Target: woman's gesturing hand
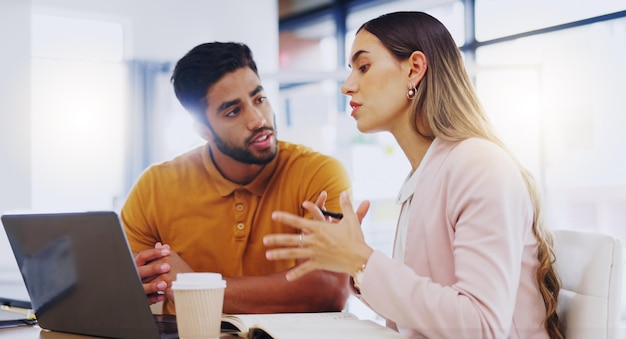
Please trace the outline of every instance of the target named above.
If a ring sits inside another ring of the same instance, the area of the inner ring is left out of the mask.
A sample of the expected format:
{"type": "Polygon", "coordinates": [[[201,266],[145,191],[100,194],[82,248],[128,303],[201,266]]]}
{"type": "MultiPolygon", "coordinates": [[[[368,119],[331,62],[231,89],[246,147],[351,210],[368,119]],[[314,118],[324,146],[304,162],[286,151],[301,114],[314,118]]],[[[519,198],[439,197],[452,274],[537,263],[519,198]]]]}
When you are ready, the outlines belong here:
{"type": "MultiPolygon", "coordinates": [[[[286,278],[291,281],[299,278],[312,271],[320,269],[351,274],[360,269],[367,261],[373,250],[365,242],[361,227],[361,223],[367,212],[370,205],[369,201],[363,201],[354,212],[348,193],[342,192],[340,198],[340,203],[344,218],[338,222],[321,221],[319,217],[313,220],[277,210],[272,215],[273,220],[301,230],[300,234],[272,234],[264,237],[264,244],[269,247],[277,247],[266,251],[267,260],[305,259],[305,262],[288,271],[286,278]]],[[[313,216],[322,215],[318,204],[306,200],[302,205],[313,216]]]]}

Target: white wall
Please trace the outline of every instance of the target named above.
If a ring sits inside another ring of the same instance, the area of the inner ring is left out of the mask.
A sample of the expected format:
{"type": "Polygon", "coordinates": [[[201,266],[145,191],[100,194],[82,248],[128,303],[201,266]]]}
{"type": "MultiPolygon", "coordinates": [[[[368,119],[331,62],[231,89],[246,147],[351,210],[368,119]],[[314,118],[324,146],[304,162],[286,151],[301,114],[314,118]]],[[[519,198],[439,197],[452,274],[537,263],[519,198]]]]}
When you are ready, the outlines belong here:
{"type": "MultiPolygon", "coordinates": [[[[240,0],[236,2],[216,0],[33,0],[0,0],[0,39],[2,46],[0,53],[0,132],[0,213],[11,210],[27,210],[32,208],[33,192],[37,191],[32,179],[31,104],[31,14],[38,14],[117,22],[122,24],[124,32],[124,59],[130,60],[175,61],[197,44],[212,41],[239,41],[248,44],[253,51],[261,73],[270,75],[278,72],[278,21],[277,0],[240,0]]],[[[3,229],[0,233],[0,279],[18,279],[14,260],[3,229]]],[[[264,84],[271,96],[278,97],[278,84],[269,81],[264,84]]]]}
{"type": "Polygon", "coordinates": [[[2,41],[2,50],[0,54],[0,106],[0,211],[22,207],[30,204],[30,101],[29,89],[30,85],[30,6],[28,1],[0,0],[0,41],[2,41]]]}
{"type": "MultiPolygon", "coordinates": [[[[0,39],[2,46],[0,53],[0,204],[0,211],[29,206],[30,202],[30,168],[31,164],[30,139],[30,98],[29,94],[30,82],[30,43],[29,39],[30,19],[30,1],[0,0],[0,39]]],[[[4,279],[19,279],[19,275],[6,273],[16,269],[15,262],[11,254],[9,245],[3,229],[0,229],[0,281],[4,279]]]]}

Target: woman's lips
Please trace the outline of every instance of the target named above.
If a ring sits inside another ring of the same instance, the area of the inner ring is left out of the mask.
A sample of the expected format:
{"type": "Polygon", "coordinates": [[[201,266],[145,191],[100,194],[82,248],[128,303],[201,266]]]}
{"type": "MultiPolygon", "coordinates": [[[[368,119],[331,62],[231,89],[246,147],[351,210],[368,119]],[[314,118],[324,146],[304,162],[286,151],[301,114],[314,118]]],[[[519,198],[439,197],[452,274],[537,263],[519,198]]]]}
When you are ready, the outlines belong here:
{"type": "Polygon", "coordinates": [[[350,106],[352,109],[351,116],[355,116],[355,115],[357,111],[361,106],[362,105],[353,101],[350,101],[350,106]]]}

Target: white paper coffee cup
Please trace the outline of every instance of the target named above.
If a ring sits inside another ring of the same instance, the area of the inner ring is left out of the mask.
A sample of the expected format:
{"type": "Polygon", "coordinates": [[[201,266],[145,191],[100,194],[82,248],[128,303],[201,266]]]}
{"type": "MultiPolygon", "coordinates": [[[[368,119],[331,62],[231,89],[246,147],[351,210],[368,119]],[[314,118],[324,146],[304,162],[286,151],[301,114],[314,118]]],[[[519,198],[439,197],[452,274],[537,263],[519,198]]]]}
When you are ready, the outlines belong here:
{"type": "Polygon", "coordinates": [[[175,304],[178,332],[180,339],[214,339],[219,338],[223,306],[224,290],[226,286],[226,282],[219,273],[206,273],[194,272],[192,273],[179,273],[176,280],[172,282],[172,289],[174,292],[175,304]]]}

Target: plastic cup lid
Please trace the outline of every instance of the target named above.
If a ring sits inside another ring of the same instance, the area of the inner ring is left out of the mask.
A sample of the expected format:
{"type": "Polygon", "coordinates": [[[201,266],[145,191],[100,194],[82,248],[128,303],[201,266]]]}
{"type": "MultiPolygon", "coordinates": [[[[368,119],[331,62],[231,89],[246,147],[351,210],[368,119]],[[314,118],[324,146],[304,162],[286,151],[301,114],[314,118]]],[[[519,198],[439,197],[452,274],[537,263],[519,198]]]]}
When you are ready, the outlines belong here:
{"type": "Polygon", "coordinates": [[[172,282],[172,289],[191,289],[214,288],[226,288],[226,281],[222,279],[222,275],[218,273],[200,272],[194,272],[192,273],[178,273],[176,280],[172,282]]]}

